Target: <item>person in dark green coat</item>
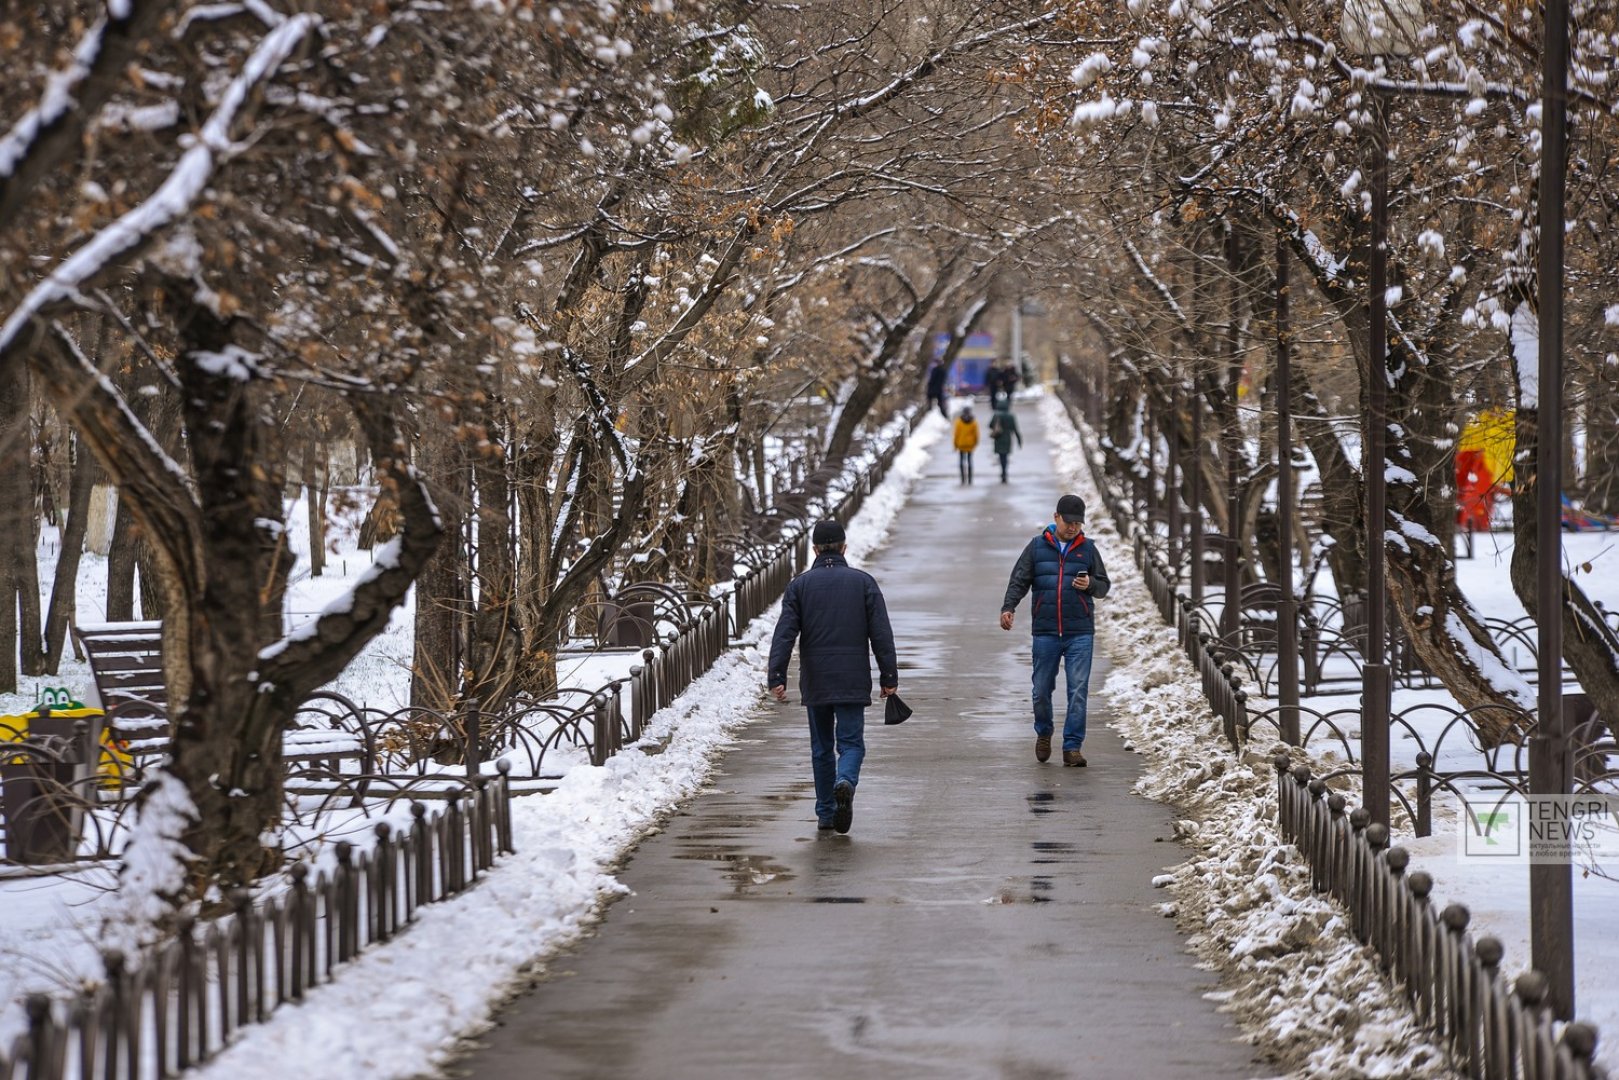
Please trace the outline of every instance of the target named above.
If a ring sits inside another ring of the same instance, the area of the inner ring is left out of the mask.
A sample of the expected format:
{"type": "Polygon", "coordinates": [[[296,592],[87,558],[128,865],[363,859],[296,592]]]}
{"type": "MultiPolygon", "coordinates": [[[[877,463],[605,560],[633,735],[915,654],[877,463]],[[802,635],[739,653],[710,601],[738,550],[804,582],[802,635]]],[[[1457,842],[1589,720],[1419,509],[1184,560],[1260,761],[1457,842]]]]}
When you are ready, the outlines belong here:
{"type": "Polygon", "coordinates": [[[1008,482],[1008,464],[1014,437],[1020,450],[1023,442],[1017,422],[1010,406],[1010,395],[994,413],[989,424],[989,432],[992,438],[993,450],[999,459],[1002,483],[1008,482]]]}

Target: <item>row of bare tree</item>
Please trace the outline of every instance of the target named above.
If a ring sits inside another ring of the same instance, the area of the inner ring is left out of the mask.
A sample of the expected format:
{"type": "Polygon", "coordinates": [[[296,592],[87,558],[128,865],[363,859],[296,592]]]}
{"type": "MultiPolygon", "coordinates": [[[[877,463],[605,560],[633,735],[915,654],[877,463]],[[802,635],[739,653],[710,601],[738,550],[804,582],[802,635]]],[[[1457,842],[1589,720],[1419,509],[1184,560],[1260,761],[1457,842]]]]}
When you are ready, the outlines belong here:
{"type": "MultiPolygon", "coordinates": [[[[570,624],[618,584],[649,578],[707,587],[773,523],[774,471],[822,477],[858,450],[861,432],[910,396],[938,332],[959,342],[1026,271],[1029,253],[1073,233],[1071,217],[1018,192],[1039,179],[1039,150],[1020,133],[1039,109],[998,74],[1055,23],[1050,11],[955,2],[764,5],[686,0],[637,4],[333,0],[317,5],[79,0],[10,6],[0,18],[11,77],[0,94],[0,450],[19,466],[33,453],[72,462],[66,506],[51,488],[63,552],[50,619],[26,607],[40,596],[29,544],[0,565],[0,588],[23,598],[21,626],[0,625],[0,642],[19,641],[25,671],[45,670],[44,641],[60,648],[92,485],[114,484],[120,501],[112,559],[139,565],[144,614],[162,617],[177,775],[187,793],[184,874],[157,890],[180,896],[251,881],[279,862],[280,735],[298,701],[341,671],[415,589],[414,700],[431,706],[548,692],[570,624]],[[312,529],[320,529],[329,457],[353,446],[375,488],[364,531],[376,561],[345,601],[289,631],[284,596],[296,573],[286,522],[298,486],[312,487],[312,529]]],[[[45,511],[24,470],[12,470],[0,512],[34,536],[45,511]]],[[[107,616],[130,617],[135,573],[118,568],[107,616]]]]}
{"type": "MultiPolygon", "coordinates": [[[[1468,0],[1349,0],[1322,4],[1070,0],[1060,6],[1063,34],[1032,38],[1011,80],[1044,106],[1029,135],[1047,151],[1090,235],[1081,296],[1070,305],[1075,349],[1110,364],[1116,390],[1112,436],[1124,447],[1141,437],[1140,402],[1149,397],[1191,446],[1194,410],[1202,413],[1201,484],[1210,521],[1225,532],[1233,482],[1250,575],[1266,564],[1255,526],[1276,471],[1273,368],[1279,251],[1294,268],[1283,277],[1293,304],[1293,410],[1312,463],[1326,538],[1319,548],[1346,597],[1364,586],[1365,538],[1360,453],[1365,388],[1377,377],[1389,384],[1389,518],[1373,530],[1386,538],[1391,596],[1418,657],[1464,705],[1533,705],[1533,694],[1501,661],[1478,613],[1457,588],[1453,550],[1456,442],[1469,417],[1493,407],[1517,409],[1513,587],[1534,612],[1534,452],[1538,398],[1519,372],[1534,372],[1540,76],[1539,19],[1468,0]],[[1385,130],[1391,199],[1388,370],[1368,371],[1372,162],[1385,130]]],[[[1613,155],[1619,88],[1612,78],[1619,17],[1610,5],[1573,5],[1565,396],[1581,422],[1577,473],[1594,508],[1619,511],[1619,304],[1619,175],[1613,155]]],[[[1619,715],[1619,642],[1579,584],[1592,567],[1569,567],[1565,597],[1565,656],[1604,715],[1619,715]]]]}

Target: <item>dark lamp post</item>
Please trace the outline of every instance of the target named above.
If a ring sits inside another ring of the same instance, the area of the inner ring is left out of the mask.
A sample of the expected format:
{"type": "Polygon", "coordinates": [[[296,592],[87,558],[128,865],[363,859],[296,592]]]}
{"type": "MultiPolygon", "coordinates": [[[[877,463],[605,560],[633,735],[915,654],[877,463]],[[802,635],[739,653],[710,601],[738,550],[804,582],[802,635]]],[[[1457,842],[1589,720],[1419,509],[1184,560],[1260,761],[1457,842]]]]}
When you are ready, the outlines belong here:
{"type": "MultiPolygon", "coordinates": [[[[1367,95],[1372,115],[1372,219],[1369,266],[1368,385],[1363,467],[1367,543],[1366,642],[1363,670],[1362,732],[1363,800],[1373,823],[1388,827],[1390,816],[1390,747],[1391,677],[1387,659],[1386,486],[1388,417],[1387,296],[1388,139],[1382,100],[1373,89],[1367,95]]],[[[1409,54],[1422,21],[1421,0],[1346,0],[1341,31],[1345,45],[1369,59],[1409,54]]]]}
{"type": "MultiPolygon", "coordinates": [[[[1529,740],[1530,796],[1563,796],[1571,791],[1570,735],[1562,701],[1562,610],[1564,602],[1561,523],[1563,419],[1562,380],[1565,167],[1568,54],[1567,0],[1546,0],[1544,30],[1541,173],[1539,178],[1538,371],[1536,485],[1538,680],[1537,720],[1529,740]]],[[[1548,1002],[1558,1017],[1572,1020],[1575,1006],[1572,857],[1556,862],[1541,860],[1530,865],[1531,964],[1548,979],[1548,1002]]]]}

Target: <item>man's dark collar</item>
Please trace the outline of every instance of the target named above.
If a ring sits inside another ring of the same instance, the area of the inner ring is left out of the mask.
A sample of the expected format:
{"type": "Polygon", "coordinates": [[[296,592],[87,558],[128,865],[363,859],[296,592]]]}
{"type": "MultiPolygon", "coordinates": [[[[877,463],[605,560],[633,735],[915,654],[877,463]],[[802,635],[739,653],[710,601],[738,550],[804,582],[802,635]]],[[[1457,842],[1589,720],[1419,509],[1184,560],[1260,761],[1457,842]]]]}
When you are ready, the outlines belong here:
{"type": "Polygon", "coordinates": [[[844,555],[836,552],[827,552],[817,556],[813,565],[817,567],[828,565],[836,565],[847,566],[847,561],[844,555]]]}

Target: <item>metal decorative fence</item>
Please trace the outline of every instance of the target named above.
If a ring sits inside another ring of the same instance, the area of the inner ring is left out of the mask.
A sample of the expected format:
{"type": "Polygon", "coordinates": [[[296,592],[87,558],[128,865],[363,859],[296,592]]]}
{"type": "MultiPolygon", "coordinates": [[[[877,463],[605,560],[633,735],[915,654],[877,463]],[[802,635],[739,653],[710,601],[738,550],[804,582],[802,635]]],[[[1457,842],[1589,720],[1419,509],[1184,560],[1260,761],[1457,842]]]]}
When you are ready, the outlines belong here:
{"type": "MultiPolygon", "coordinates": [[[[1313,887],[1343,903],[1359,939],[1377,950],[1387,971],[1404,989],[1422,1023],[1448,1042],[1459,1066],[1477,1080],[1605,1080],[1607,1074],[1593,1061],[1599,1032],[1592,1024],[1558,1022],[1549,1006],[1546,976],[1531,970],[1509,983],[1499,972],[1504,949],[1496,938],[1472,939],[1466,932],[1471,917],[1465,905],[1452,904],[1437,912],[1428,900],[1434,882],[1424,871],[1406,873],[1410,856],[1364,808],[1349,809],[1345,796],[1331,787],[1361,774],[1345,724],[1360,719],[1358,708],[1323,712],[1300,707],[1301,749],[1317,734],[1349,763],[1319,777],[1285,750],[1275,754],[1281,831],[1311,865],[1313,887]]],[[[1086,463],[1121,536],[1128,540],[1151,597],[1198,674],[1207,699],[1234,751],[1243,747],[1256,727],[1268,724],[1281,736],[1279,708],[1250,712],[1241,672],[1264,687],[1268,673],[1245,648],[1245,630],[1229,641],[1214,634],[1206,611],[1176,591],[1177,577],[1137,511],[1154,480],[1117,454],[1098,454],[1087,445],[1086,463]]],[[[1481,736],[1479,711],[1451,710],[1431,744],[1423,743],[1413,713],[1441,707],[1425,704],[1395,715],[1391,721],[1419,744],[1415,768],[1393,776],[1393,792],[1416,836],[1430,833],[1434,793],[1457,790],[1469,778],[1485,778],[1499,791],[1525,791],[1522,738],[1499,746],[1481,736]],[[1480,770],[1443,772],[1434,767],[1447,737],[1493,748],[1480,770]]],[[[1584,725],[1584,772],[1577,780],[1577,791],[1619,778],[1608,763],[1619,749],[1598,721],[1584,725]]],[[[1098,409],[1089,389],[1065,380],[1059,394],[1085,440],[1098,409]]],[[[1317,633],[1313,676],[1310,656],[1304,656],[1305,681],[1324,683],[1322,660],[1352,647],[1353,619],[1335,638],[1317,633]]],[[[1522,731],[1525,717],[1487,717],[1489,721],[1522,731]]],[[[1267,639],[1255,634],[1251,642],[1262,649],[1267,639]]],[[[1522,635],[1509,624],[1503,633],[1522,635]]]]}
{"type": "Polygon", "coordinates": [[[0,1060],[0,1080],[136,1080],[173,1075],[216,1054],[240,1026],[263,1021],[281,1004],[300,1000],[368,946],[388,941],[414,920],[420,906],[460,894],[493,865],[497,854],[513,852],[509,789],[504,773],[465,780],[463,791],[431,814],[421,802],[411,804],[412,826],[397,833],[386,821],[375,825],[375,847],[356,852],[348,842],[336,845],[336,868],[311,875],[307,864],[292,865],[286,894],[255,904],[245,889],[231,894],[232,913],[204,924],[184,918],[172,937],[133,964],[120,952],[104,953],[105,978],[98,988],[61,1002],[39,993],[26,1000],[29,1029],[0,1060]]]}
{"type": "Polygon", "coordinates": [[[1471,915],[1464,905],[1453,903],[1438,911],[1429,900],[1434,881],[1425,871],[1408,872],[1409,854],[1400,846],[1389,846],[1389,832],[1361,807],[1348,812],[1346,799],[1284,752],[1275,756],[1278,784],[1278,814],[1282,831],[1310,863],[1314,888],[1337,898],[1349,910],[1356,937],[1377,950],[1391,976],[1403,986],[1421,1022],[1448,1042],[1457,1063],[1471,1077],[1492,1080],[1601,1080],[1606,1074],[1593,1060],[1599,1034],[1594,1026],[1579,1022],[1560,1024],[1546,1005],[1547,981],[1539,972],[1528,971],[1510,983],[1500,974],[1503,946],[1493,936],[1473,940],[1467,933],[1471,915]]]}

